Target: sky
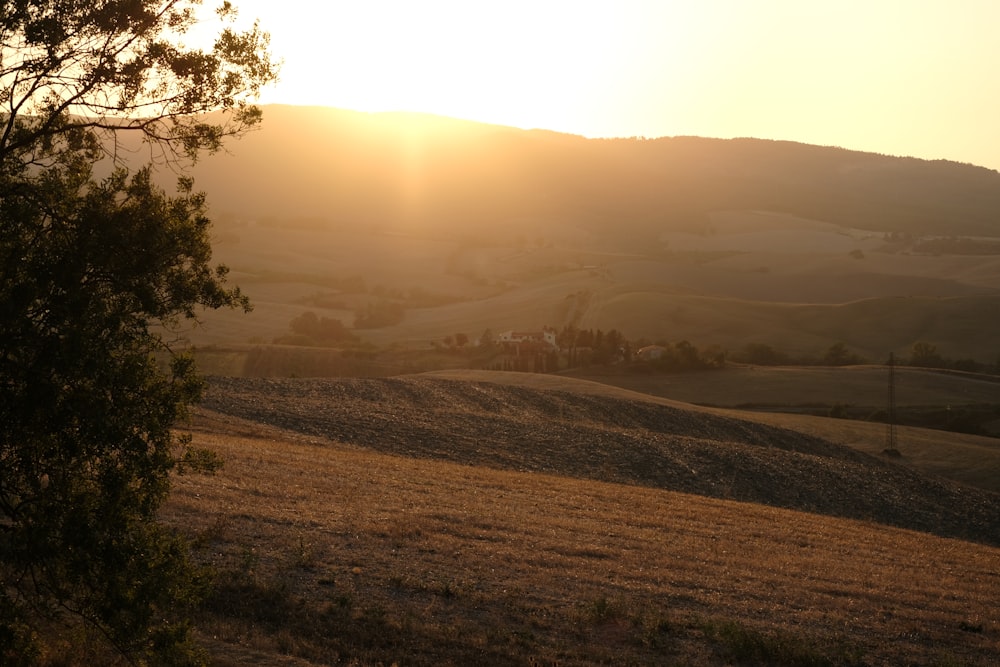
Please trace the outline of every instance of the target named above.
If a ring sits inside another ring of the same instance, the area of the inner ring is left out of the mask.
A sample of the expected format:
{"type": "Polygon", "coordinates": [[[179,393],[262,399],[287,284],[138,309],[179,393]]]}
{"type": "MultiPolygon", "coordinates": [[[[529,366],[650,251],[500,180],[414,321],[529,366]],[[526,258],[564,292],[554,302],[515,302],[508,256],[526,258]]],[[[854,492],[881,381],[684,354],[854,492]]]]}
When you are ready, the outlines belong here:
{"type": "Polygon", "coordinates": [[[235,0],[242,21],[256,18],[271,35],[273,53],[283,61],[280,83],[266,91],[259,102],[326,106],[364,111],[417,111],[524,128],[541,128],[593,137],[665,136],[748,137],[788,140],[889,154],[960,161],[1000,170],[1000,0],[443,0],[235,0]]]}

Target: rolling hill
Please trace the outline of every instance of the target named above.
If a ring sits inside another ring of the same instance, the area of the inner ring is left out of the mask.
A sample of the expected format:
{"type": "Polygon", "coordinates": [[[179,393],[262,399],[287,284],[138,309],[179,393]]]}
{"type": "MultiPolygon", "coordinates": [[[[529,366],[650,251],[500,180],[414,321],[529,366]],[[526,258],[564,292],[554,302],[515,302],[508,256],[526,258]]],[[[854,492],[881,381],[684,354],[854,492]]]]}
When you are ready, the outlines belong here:
{"type": "Polygon", "coordinates": [[[269,343],[288,332],[288,321],[309,309],[352,326],[359,311],[387,301],[404,310],[403,320],[355,332],[374,346],[421,348],[461,331],[476,340],[483,332],[571,325],[624,332],[630,339],[688,341],[735,350],[749,343],[771,344],[794,356],[816,356],[837,341],[873,361],[904,354],[918,340],[935,344],[946,356],[996,363],[995,333],[1000,301],[1000,173],[968,165],[867,154],[844,149],[748,139],[718,140],[691,137],[599,140],[411,114],[369,114],[318,108],[266,107],[264,127],[229,147],[232,153],[207,157],[194,166],[197,185],[207,191],[215,224],[215,253],[257,305],[252,316],[209,312],[187,336],[195,344],[269,343]]]}
{"type": "Polygon", "coordinates": [[[646,239],[667,229],[698,231],[710,227],[709,212],[724,210],[765,210],[871,231],[948,236],[1000,236],[995,212],[1000,206],[1000,173],[970,165],[877,155],[836,148],[750,139],[719,140],[693,137],[596,140],[544,131],[529,131],[420,114],[388,113],[373,114],[321,108],[268,106],[263,128],[230,148],[233,154],[207,158],[194,169],[198,184],[210,192],[217,211],[249,219],[266,217],[317,224],[445,231],[453,234],[467,228],[496,231],[496,225],[528,231],[538,224],[572,224],[614,244],[614,237],[628,234],[646,239]]]}
{"type": "Polygon", "coordinates": [[[163,519],[191,536],[197,558],[213,566],[216,584],[196,620],[198,636],[216,664],[307,665],[609,664],[988,665],[995,657],[999,628],[992,613],[1000,584],[994,570],[1000,539],[1000,496],[938,478],[799,432],[556,376],[484,373],[457,380],[423,375],[382,380],[211,379],[207,401],[189,425],[197,445],[210,447],[227,461],[218,476],[178,476],[163,519]]]}
{"type": "Polygon", "coordinates": [[[469,465],[552,474],[678,491],[858,519],[1000,545],[1000,496],[919,475],[908,468],[799,432],[745,420],[640,400],[532,388],[516,384],[460,381],[417,376],[379,379],[262,379],[214,378],[204,408],[294,432],[395,455],[442,460],[469,465]]]}

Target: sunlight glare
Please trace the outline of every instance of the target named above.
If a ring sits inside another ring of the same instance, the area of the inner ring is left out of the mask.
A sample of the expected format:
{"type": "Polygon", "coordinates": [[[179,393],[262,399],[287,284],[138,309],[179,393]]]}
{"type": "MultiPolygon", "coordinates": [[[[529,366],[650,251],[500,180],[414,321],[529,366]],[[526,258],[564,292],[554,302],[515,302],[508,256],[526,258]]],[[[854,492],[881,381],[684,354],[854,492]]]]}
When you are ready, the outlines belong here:
{"type": "Polygon", "coordinates": [[[621,97],[623,83],[641,74],[628,64],[649,49],[648,31],[657,28],[656,41],[676,44],[678,54],[690,32],[675,29],[683,23],[675,16],[658,24],[603,3],[543,3],[516,1],[502,5],[462,2],[395,3],[353,3],[310,18],[308,26],[298,17],[284,17],[281,23],[268,22],[276,51],[298,65],[283,72],[280,100],[287,103],[320,104],[367,111],[403,110],[420,111],[522,127],[551,127],[570,132],[585,127],[594,115],[614,118],[630,100],[621,97]]]}
{"type": "Polygon", "coordinates": [[[349,2],[237,0],[243,20],[257,18],[272,35],[273,52],[285,61],[279,85],[265,92],[260,102],[323,106],[364,111],[415,111],[524,128],[541,128],[593,137],[658,136],[761,137],[842,146],[885,153],[968,160],[1000,166],[996,153],[1000,99],[989,68],[1000,56],[1000,42],[991,34],[1000,18],[1000,4],[992,0],[957,0],[953,3],[914,5],[907,0],[844,0],[839,3],[806,3],[787,0],[509,0],[502,2],[455,0],[372,0],[349,2]]]}

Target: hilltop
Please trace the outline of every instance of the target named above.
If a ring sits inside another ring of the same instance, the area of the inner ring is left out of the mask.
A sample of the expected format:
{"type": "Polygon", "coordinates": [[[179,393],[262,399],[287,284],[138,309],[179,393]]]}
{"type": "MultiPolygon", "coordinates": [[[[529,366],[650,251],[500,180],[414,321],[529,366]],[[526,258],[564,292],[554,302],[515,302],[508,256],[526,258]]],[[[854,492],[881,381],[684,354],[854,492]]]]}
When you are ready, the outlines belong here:
{"type": "Polygon", "coordinates": [[[914,234],[1000,236],[995,210],[1000,209],[1000,173],[961,163],[895,157],[782,141],[688,137],[593,139],[547,131],[531,131],[421,114],[356,112],[325,108],[266,106],[263,128],[231,148],[233,155],[208,158],[194,170],[199,185],[211,193],[214,209],[239,216],[352,227],[364,225],[390,229],[430,229],[450,234],[502,227],[528,231],[538,224],[569,223],[614,244],[625,234],[644,241],[666,230],[709,231],[709,212],[724,210],[764,210],[866,230],[914,234]]]}

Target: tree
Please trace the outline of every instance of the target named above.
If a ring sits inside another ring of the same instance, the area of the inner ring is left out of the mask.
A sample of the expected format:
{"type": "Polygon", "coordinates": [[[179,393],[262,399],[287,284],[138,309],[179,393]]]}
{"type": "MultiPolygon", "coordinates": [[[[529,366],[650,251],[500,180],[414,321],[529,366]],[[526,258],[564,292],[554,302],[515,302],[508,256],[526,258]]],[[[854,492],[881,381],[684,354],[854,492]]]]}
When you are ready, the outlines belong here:
{"type": "Polygon", "coordinates": [[[495,336],[490,328],[486,328],[480,337],[478,342],[479,346],[486,349],[490,349],[494,346],[495,342],[495,336]]]}
{"type": "Polygon", "coordinates": [[[677,367],[682,370],[692,370],[702,367],[701,358],[696,348],[689,341],[683,340],[674,344],[673,351],[677,367]]]}
{"type": "Polygon", "coordinates": [[[701,352],[701,356],[706,366],[712,368],[722,368],[726,366],[726,361],[727,351],[717,344],[712,344],[706,348],[701,352]]]}
{"type": "MultiPolygon", "coordinates": [[[[137,132],[166,159],[181,156],[194,160],[201,150],[217,151],[226,137],[237,135],[260,122],[260,110],[245,101],[276,78],[276,69],[267,51],[268,37],[257,25],[242,33],[228,26],[221,30],[211,50],[185,47],[185,36],[198,21],[199,0],[18,0],[4,3],[0,24],[0,160],[49,166],[69,155],[104,153],[117,157],[118,137],[137,132]],[[219,110],[230,112],[222,118],[197,116],[219,110]]],[[[216,12],[224,20],[235,19],[236,9],[226,0],[216,12]]]]}
{"type": "Polygon", "coordinates": [[[780,365],[787,362],[787,357],[767,344],[759,343],[748,343],[743,347],[739,356],[739,360],[750,364],[767,365],[780,365]]]}
{"type": "Polygon", "coordinates": [[[911,348],[911,353],[909,361],[909,365],[918,367],[931,368],[939,368],[944,366],[944,360],[939,353],[937,349],[933,344],[922,341],[918,341],[913,344],[911,348]]]}
{"type": "Polygon", "coordinates": [[[317,316],[313,311],[306,311],[292,319],[288,324],[295,337],[276,338],[276,342],[315,345],[333,345],[346,342],[355,342],[358,338],[337,319],[317,316]]]}
{"type": "MultiPolygon", "coordinates": [[[[0,10],[0,425],[0,664],[32,663],[38,634],[76,623],[131,659],[175,664],[197,659],[190,650],[185,612],[205,583],[180,538],[155,522],[157,511],[169,490],[169,474],[204,459],[171,429],[202,389],[190,358],[172,348],[173,332],[201,308],[250,307],[238,289],[226,287],[226,268],[212,266],[205,199],[183,176],[173,196],[155,185],[148,166],[128,174],[117,150],[127,133],[144,137],[157,159],[181,170],[203,150],[217,150],[226,137],[238,135],[259,121],[260,112],[244,101],[276,76],[265,36],[256,25],[244,33],[225,27],[210,51],[184,48],[183,36],[195,23],[198,0],[14,0],[0,10]],[[104,179],[94,178],[95,163],[109,156],[116,168],[104,179]],[[212,117],[194,115],[218,110],[225,113],[212,117]]],[[[235,13],[227,1],[218,14],[228,21],[235,13]]]]}
{"type": "Polygon", "coordinates": [[[860,356],[850,352],[846,345],[842,342],[836,342],[827,349],[823,356],[822,363],[829,366],[843,366],[864,363],[864,361],[860,356]]]}
{"type": "Polygon", "coordinates": [[[606,333],[598,330],[594,338],[594,344],[595,352],[593,360],[597,363],[603,364],[614,363],[620,360],[623,353],[625,338],[623,334],[615,329],[611,329],[606,333]]]}

